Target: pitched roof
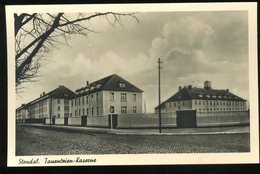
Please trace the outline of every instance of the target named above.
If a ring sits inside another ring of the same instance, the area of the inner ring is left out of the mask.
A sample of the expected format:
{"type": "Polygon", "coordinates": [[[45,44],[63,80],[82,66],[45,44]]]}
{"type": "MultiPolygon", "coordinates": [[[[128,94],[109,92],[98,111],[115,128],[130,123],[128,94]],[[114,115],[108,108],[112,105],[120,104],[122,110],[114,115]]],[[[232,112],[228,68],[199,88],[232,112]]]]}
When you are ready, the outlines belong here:
{"type": "Polygon", "coordinates": [[[88,85],[84,87],[80,88],[76,90],[77,97],[96,92],[104,90],[118,91],[137,92],[143,92],[143,91],[129,82],[118,75],[117,74],[113,74],[111,75],[106,77],[91,83],[88,85]],[[124,86],[119,87],[121,82],[124,86]]]}
{"type": "MultiPolygon", "coordinates": [[[[210,88],[199,88],[190,86],[186,87],[183,88],[165,101],[161,104],[162,109],[165,105],[165,103],[170,102],[178,101],[195,99],[200,100],[220,100],[239,101],[247,101],[230,92],[228,91],[230,90],[222,90],[224,89],[219,90],[210,88]]],[[[158,109],[158,106],[156,106],[155,109],[158,109]]]]}
{"type": "Polygon", "coordinates": [[[59,87],[47,93],[32,101],[25,105],[29,105],[37,102],[47,98],[65,98],[70,99],[75,97],[75,93],[73,91],[62,85],[59,86],[59,87]]]}

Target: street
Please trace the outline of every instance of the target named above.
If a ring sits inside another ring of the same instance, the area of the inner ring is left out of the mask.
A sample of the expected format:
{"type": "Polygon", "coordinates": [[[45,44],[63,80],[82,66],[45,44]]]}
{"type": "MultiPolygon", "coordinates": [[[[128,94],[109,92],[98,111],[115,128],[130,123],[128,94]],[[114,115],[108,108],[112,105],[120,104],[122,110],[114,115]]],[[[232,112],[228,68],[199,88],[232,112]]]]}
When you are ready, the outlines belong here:
{"type": "Polygon", "coordinates": [[[86,155],[91,154],[122,154],[167,153],[203,153],[236,152],[250,152],[249,139],[249,133],[232,134],[192,135],[120,135],[103,133],[87,132],[88,131],[80,132],[71,132],[60,130],[52,130],[44,128],[40,128],[27,126],[17,126],[16,133],[16,155],[20,156],[23,155],[65,155],[82,154],[86,155]]]}

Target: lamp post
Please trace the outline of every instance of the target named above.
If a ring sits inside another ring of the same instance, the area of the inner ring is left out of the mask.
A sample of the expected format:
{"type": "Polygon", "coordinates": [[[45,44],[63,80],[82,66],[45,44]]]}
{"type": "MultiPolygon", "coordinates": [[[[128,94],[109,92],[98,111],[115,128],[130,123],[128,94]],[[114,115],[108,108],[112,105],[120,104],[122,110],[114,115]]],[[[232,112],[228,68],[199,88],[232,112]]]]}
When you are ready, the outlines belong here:
{"type": "Polygon", "coordinates": [[[110,115],[109,113],[110,117],[110,122],[111,132],[113,129],[113,120],[112,116],[113,118],[112,114],[114,113],[114,109],[111,105],[109,109],[110,115]]]}
{"type": "Polygon", "coordinates": [[[158,62],[158,94],[159,106],[158,110],[159,108],[159,133],[161,133],[161,96],[160,81],[160,71],[162,68],[161,63],[162,65],[162,62],[159,57],[158,62]]]}

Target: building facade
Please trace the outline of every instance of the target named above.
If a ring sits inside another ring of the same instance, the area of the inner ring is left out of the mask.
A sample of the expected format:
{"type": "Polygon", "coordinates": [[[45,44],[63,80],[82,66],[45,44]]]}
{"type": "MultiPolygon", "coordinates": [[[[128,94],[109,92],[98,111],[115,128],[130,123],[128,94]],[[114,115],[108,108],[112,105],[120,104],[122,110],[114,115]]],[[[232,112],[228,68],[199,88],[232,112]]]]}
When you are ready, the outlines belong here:
{"type": "Polygon", "coordinates": [[[16,119],[20,120],[27,119],[29,118],[28,107],[26,104],[22,104],[19,108],[16,109],[16,119]]]}
{"type": "Polygon", "coordinates": [[[142,113],[142,92],[144,92],[126,80],[119,76],[115,74],[109,76],[96,81],[90,84],[87,80],[86,86],[76,90],[76,97],[70,101],[70,117],[91,116],[102,116],[107,115],[111,113],[120,114],[133,114],[142,113]]]}
{"type": "MultiPolygon", "coordinates": [[[[176,113],[177,110],[196,110],[198,115],[203,115],[204,113],[225,112],[239,111],[243,111],[247,110],[247,101],[237,96],[232,93],[227,89],[219,89],[221,90],[211,88],[211,83],[208,81],[204,81],[204,88],[191,87],[191,85],[183,87],[179,87],[178,92],[168,99],[161,104],[161,112],[171,112],[176,113]]],[[[158,112],[159,107],[158,106],[155,108],[155,112],[158,112]]]]}
{"type": "Polygon", "coordinates": [[[20,113],[27,112],[27,117],[24,118],[27,118],[32,119],[56,117],[68,117],[69,115],[69,99],[74,98],[75,94],[74,92],[62,85],[59,86],[59,87],[53,90],[48,93],[43,92],[40,96],[40,97],[26,104],[26,108],[20,109],[21,107],[16,110],[17,116],[18,117],[20,113]]]}

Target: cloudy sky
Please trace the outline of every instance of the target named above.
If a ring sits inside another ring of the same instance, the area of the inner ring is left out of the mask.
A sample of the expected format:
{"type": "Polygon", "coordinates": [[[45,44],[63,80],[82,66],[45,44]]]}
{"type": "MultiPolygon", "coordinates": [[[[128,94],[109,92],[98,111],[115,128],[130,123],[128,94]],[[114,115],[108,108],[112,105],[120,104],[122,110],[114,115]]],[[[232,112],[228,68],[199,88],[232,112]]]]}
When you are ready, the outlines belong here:
{"type": "Polygon", "coordinates": [[[25,90],[17,100],[16,105],[19,106],[32,100],[37,98],[43,91],[48,92],[62,84],[73,90],[84,86],[87,80],[91,82],[115,73],[121,76],[143,90],[144,90],[143,99],[146,103],[148,112],[153,112],[153,108],[158,104],[158,89],[157,85],[158,80],[157,59],[160,57],[163,61],[162,78],[161,82],[162,88],[161,94],[163,100],[167,99],[177,91],[178,86],[191,85],[198,87],[202,87],[205,80],[211,81],[212,88],[219,89],[228,89],[232,92],[248,100],[248,27],[247,12],[238,11],[222,12],[168,12],[140,13],[136,16],[140,19],[140,24],[131,18],[122,18],[122,26],[118,25],[114,28],[104,19],[96,19],[91,23],[91,27],[99,33],[90,34],[87,38],[75,36],[71,38],[70,43],[71,47],[59,46],[60,50],[54,50],[50,55],[46,56],[46,60],[41,70],[40,78],[37,82],[26,84],[25,90]]]}

